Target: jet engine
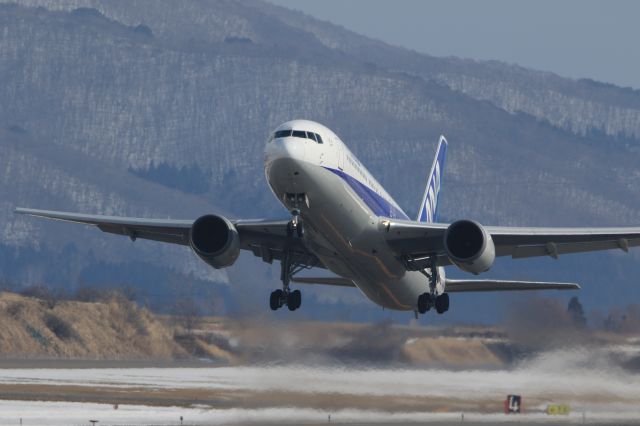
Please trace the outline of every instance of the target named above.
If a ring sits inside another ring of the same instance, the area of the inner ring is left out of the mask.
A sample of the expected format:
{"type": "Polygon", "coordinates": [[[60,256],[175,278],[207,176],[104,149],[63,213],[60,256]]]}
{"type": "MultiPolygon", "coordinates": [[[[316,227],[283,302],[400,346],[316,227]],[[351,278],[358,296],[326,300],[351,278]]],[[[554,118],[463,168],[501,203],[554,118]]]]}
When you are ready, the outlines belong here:
{"type": "Polygon", "coordinates": [[[491,236],[479,223],[468,220],[460,220],[451,224],[447,229],[444,235],[444,244],[446,252],[451,261],[462,270],[476,274],[487,271],[492,265],[495,259],[495,247],[491,236]]]}
{"type": "Polygon", "coordinates": [[[233,224],[227,219],[221,216],[213,215],[206,215],[197,219],[193,224],[190,231],[190,246],[203,261],[217,269],[223,268],[232,265],[236,260],[239,255],[240,249],[240,242],[237,230],[233,224]]]}

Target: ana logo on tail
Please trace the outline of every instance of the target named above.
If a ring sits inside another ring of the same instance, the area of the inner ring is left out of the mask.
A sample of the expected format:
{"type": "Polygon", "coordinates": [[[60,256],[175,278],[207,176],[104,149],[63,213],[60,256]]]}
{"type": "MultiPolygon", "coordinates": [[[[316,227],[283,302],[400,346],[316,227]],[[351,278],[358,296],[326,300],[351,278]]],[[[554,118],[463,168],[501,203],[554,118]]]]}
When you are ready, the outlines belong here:
{"type": "Polygon", "coordinates": [[[438,216],[438,201],[442,183],[442,174],[444,170],[444,165],[446,156],[447,142],[444,136],[440,136],[438,147],[428,178],[427,184],[420,208],[418,216],[416,220],[420,222],[433,222],[437,220],[438,216]]]}

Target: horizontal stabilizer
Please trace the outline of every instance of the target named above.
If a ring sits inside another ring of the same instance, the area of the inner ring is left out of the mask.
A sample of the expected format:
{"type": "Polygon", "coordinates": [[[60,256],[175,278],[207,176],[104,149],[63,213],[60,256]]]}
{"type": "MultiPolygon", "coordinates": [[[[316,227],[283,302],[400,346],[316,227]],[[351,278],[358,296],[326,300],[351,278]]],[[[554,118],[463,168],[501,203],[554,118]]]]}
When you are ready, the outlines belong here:
{"type": "Polygon", "coordinates": [[[543,290],[579,290],[580,286],[575,283],[538,282],[530,281],[493,280],[462,280],[446,279],[446,284],[445,291],[450,293],[459,292],[475,292],[498,291],[543,290]]]}
{"type": "Polygon", "coordinates": [[[316,278],[304,277],[292,277],[291,281],[295,283],[306,284],[330,285],[334,286],[355,287],[355,284],[350,280],[346,278],[338,277],[320,277],[316,278]]]}

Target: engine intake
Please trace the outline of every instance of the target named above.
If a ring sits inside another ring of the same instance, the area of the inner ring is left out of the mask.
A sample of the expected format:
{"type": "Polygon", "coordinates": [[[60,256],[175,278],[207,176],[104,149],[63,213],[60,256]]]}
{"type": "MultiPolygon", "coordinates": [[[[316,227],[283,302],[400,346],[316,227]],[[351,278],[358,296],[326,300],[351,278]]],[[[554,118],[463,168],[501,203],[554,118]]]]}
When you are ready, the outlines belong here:
{"type": "Polygon", "coordinates": [[[190,245],[194,251],[203,261],[217,269],[227,267],[233,264],[239,255],[240,249],[240,243],[238,233],[234,225],[227,219],[221,216],[213,215],[206,215],[199,218],[193,223],[190,233],[190,245]]]}
{"type": "Polygon", "coordinates": [[[444,244],[448,257],[462,270],[476,274],[487,271],[492,265],[495,259],[495,247],[492,238],[480,224],[476,222],[468,220],[460,220],[451,224],[446,231],[444,237],[444,244]]]}

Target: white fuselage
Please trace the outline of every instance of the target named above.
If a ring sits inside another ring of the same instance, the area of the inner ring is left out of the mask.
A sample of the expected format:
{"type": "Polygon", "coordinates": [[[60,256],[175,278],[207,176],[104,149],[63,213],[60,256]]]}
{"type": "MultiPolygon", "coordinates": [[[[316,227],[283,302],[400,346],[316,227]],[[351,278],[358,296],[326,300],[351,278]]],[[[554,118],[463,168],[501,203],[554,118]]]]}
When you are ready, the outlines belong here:
{"type": "MultiPolygon", "coordinates": [[[[278,200],[289,210],[299,209],[305,230],[304,243],[329,270],[341,276],[351,279],[370,300],[386,308],[400,310],[415,310],[419,295],[429,291],[428,278],[420,272],[407,271],[404,265],[389,248],[379,227],[382,218],[408,219],[406,214],[338,137],[328,128],[312,121],[296,120],[281,124],[275,132],[298,131],[297,136],[273,137],[267,142],[265,150],[265,173],[268,182],[278,200]],[[315,133],[322,138],[322,144],[311,138],[300,137],[300,131],[315,133]],[[293,199],[299,200],[294,205],[293,199]]],[[[442,270],[436,294],[443,293],[444,272],[442,270]]]]}

